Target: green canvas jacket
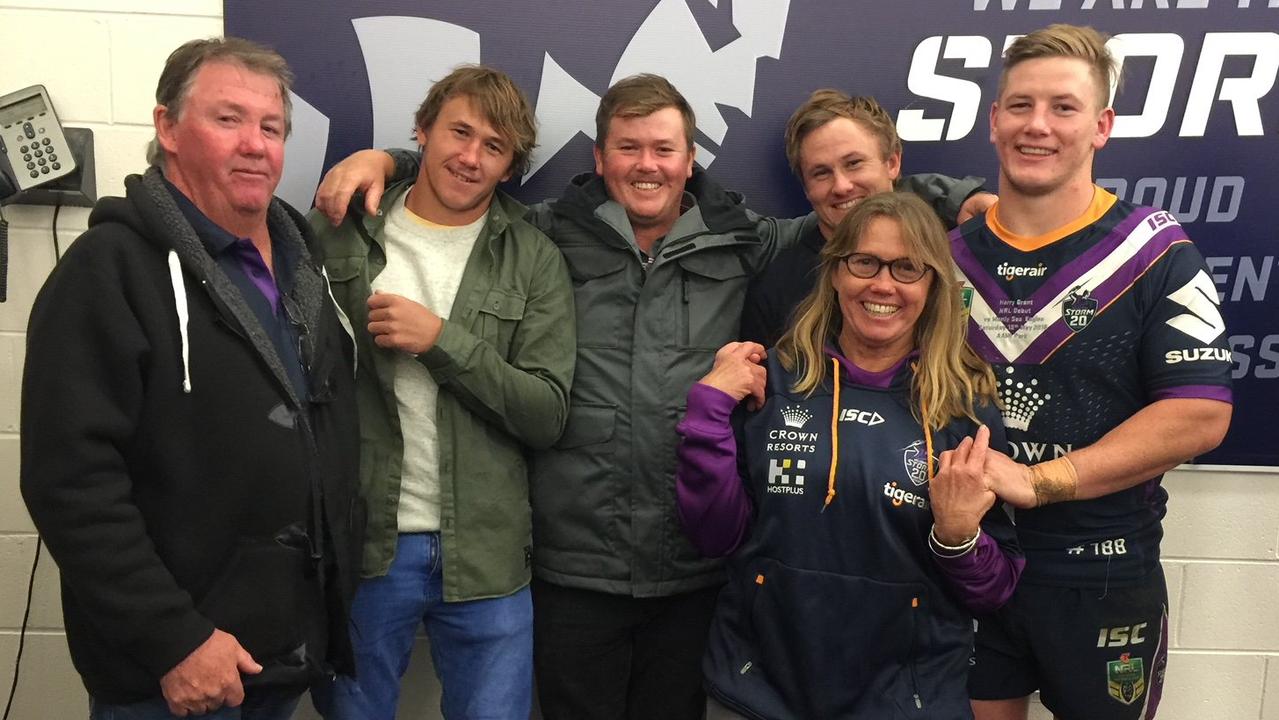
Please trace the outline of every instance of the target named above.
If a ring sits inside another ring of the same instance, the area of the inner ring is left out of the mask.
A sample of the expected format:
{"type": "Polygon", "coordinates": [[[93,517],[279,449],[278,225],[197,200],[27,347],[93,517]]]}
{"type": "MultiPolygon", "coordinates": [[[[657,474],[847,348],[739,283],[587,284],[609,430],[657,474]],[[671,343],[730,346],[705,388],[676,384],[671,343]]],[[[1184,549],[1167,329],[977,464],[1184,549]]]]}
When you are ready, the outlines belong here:
{"type": "MultiPolygon", "coordinates": [[[[545,235],[522,219],[525,207],[499,190],[466,265],[452,309],[434,348],[418,356],[439,386],[437,410],[440,472],[441,533],[445,600],[450,602],[508,595],[526,585],[530,580],[531,531],[526,450],[547,448],[558,439],[565,426],[576,344],[572,287],[563,257],[545,235]]],[[[406,182],[387,188],[378,218],[351,213],[337,229],[314,211],[310,219],[321,244],[334,298],[349,320],[357,349],[357,388],[361,433],[360,487],[368,512],[362,567],[363,577],[385,575],[394,556],[403,447],[394,389],[394,352],[376,346],[367,330],[367,302],[373,280],[385,266],[383,220],[411,184],[406,182]]]]}

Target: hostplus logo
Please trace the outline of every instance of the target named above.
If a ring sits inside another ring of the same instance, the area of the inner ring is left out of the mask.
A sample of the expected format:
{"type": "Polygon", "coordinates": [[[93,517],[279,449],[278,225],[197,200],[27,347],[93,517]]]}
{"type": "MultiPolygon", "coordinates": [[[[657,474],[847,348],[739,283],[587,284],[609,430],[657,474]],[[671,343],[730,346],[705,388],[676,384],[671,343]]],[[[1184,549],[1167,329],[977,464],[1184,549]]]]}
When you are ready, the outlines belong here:
{"type": "Polygon", "coordinates": [[[767,493],[802,495],[804,491],[805,476],[799,472],[806,469],[806,461],[802,459],[794,460],[788,458],[784,459],[770,458],[767,488],[767,493]]]}

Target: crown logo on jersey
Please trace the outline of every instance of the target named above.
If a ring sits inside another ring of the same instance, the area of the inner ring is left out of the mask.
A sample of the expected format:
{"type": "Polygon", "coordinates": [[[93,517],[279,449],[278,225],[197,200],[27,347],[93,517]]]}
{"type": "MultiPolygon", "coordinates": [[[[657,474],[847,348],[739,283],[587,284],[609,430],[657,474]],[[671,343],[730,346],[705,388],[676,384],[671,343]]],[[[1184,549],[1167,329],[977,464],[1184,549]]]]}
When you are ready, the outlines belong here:
{"type": "Polygon", "coordinates": [[[1063,302],[1062,315],[1067,326],[1075,333],[1082,331],[1093,319],[1097,313],[1098,301],[1090,296],[1090,291],[1081,285],[1072,288],[1063,302]]]}
{"type": "Polygon", "coordinates": [[[1007,376],[1000,385],[1000,392],[1004,405],[1003,416],[1007,427],[1023,431],[1027,430],[1034,416],[1047,400],[1051,399],[1051,394],[1042,393],[1037,389],[1038,379],[1032,379],[1028,382],[1017,381],[1013,376],[1013,366],[1005,369],[1007,376]]]}
{"type": "Polygon", "coordinates": [[[783,418],[784,424],[788,427],[798,429],[802,429],[811,418],[812,414],[803,408],[798,406],[783,407],[780,412],[783,418]]]}

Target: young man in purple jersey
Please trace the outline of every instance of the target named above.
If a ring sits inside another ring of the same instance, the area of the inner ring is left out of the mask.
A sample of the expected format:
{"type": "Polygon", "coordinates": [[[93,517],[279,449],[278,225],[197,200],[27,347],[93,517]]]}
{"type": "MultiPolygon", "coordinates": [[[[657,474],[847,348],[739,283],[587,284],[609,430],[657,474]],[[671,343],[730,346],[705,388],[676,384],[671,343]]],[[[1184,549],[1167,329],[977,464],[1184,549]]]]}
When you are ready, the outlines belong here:
{"type": "Polygon", "coordinates": [[[1167,651],[1167,594],[1158,554],[1167,494],[1159,484],[1162,473],[1217,446],[1225,434],[1231,416],[1230,363],[1217,297],[1202,258],[1171,214],[1122,202],[1093,183],[1093,157],[1108,141],[1115,115],[1108,102],[1116,68],[1102,35],[1090,28],[1056,25],[1022,37],[1007,49],[998,94],[990,113],[991,139],[1000,161],[999,200],[987,213],[952,232],[952,248],[970,310],[969,343],[997,369],[1011,455],[990,452],[986,470],[991,488],[1013,506],[1027,567],[1014,597],[997,615],[980,620],[969,688],[977,720],[1025,720],[1030,694],[1039,689],[1044,705],[1062,720],[1153,718],[1160,698],[1167,651]]]}

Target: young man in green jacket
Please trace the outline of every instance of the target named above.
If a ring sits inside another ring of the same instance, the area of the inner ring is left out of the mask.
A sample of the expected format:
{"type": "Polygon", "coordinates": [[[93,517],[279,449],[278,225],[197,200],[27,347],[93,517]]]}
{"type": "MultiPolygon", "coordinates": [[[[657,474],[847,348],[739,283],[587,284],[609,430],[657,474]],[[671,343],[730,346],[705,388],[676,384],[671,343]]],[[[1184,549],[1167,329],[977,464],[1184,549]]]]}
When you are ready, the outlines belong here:
{"type": "Polygon", "coordinates": [[[424,155],[416,180],[388,187],[376,216],[352,214],[336,229],[317,214],[311,220],[321,240],[335,298],[351,322],[358,349],[357,385],[361,425],[361,491],[368,510],[361,583],[351,612],[357,678],[340,677],[324,713],[331,719],[392,720],[417,626],[424,622],[443,692],[444,717],[528,718],[532,684],[532,612],[529,587],[531,538],[526,450],[548,448],[564,429],[576,350],[572,290],[564,259],[545,235],[522,219],[526,209],[496,187],[526,165],[535,140],[534,115],[525,97],[505,74],[484,66],[461,67],[434,85],[415,116],[416,136],[424,155]]]}

